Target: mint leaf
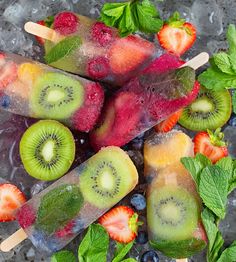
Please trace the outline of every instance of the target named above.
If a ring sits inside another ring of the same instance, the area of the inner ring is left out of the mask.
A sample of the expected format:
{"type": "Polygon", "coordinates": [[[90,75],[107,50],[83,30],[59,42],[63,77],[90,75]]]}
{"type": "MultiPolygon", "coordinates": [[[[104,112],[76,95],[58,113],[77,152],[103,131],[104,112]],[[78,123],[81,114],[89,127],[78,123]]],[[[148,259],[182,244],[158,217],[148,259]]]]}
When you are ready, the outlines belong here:
{"type": "Polygon", "coordinates": [[[224,242],[224,240],[221,233],[218,230],[216,237],[211,253],[208,256],[208,262],[216,262],[220,255],[224,242]]]}
{"type": "Polygon", "coordinates": [[[209,159],[204,155],[200,153],[197,153],[195,157],[196,160],[200,161],[201,164],[203,168],[208,167],[206,166],[212,165],[212,164],[210,160],[211,159],[209,159]]]}
{"type": "Polygon", "coordinates": [[[122,15],[118,25],[120,33],[120,34],[122,37],[127,35],[131,33],[136,31],[136,26],[132,16],[131,9],[131,8],[130,4],[125,7],[125,10],[123,15],[122,15]]]}
{"type": "Polygon", "coordinates": [[[125,257],[132,247],[134,243],[134,241],[131,242],[127,244],[122,244],[117,242],[116,244],[116,248],[115,255],[112,261],[113,262],[118,262],[123,261],[121,260],[125,257]]]}
{"type": "Polygon", "coordinates": [[[123,262],[137,262],[137,260],[133,258],[127,258],[127,259],[120,261],[123,262]]]}
{"type": "Polygon", "coordinates": [[[228,190],[228,175],[226,171],[217,166],[207,166],[202,172],[200,177],[199,188],[199,193],[205,205],[218,216],[218,217],[223,219],[225,216],[226,210],[226,206],[228,190]]]}
{"type": "Polygon", "coordinates": [[[235,25],[231,24],[230,24],[227,31],[227,38],[229,45],[229,50],[228,52],[231,64],[234,71],[236,74],[236,30],[235,25]]]}
{"type": "Polygon", "coordinates": [[[69,55],[78,48],[81,44],[82,43],[81,40],[80,36],[70,36],[72,37],[68,37],[62,40],[51,49],[48,54],[45,55],[45,61],[49,64],[50,64],[59,60],[69,55]]]}
{"type": "Polygon", "coordinates": [[[236,115],[236,92],[233,92],[232,99],[233,111],[236,115]]]}
{"type": "Polygon", "coordinates": [[[213,56],[214,60],[214,61],[216,65],[222,72],[230,75],[234,75],[236,78],[236,74],[232,68],[231,61],[230,62],[230,57],[228,56],[229,55],[223,52],[221,52],[213,56]]]}
{"type": "Polygon", "coordinates": [[[217,262],[232,262],[236,261],[236,241],[234,241],[231,246],[224,250],[221,255],[219,259],[218,258],[217,262]]]}
{"type": "Polygon", "coordinates": [[[93,261],[106,262],[107,260],[107,255],[109,244],[109,238],[108,234],[104,228],[101,225],[97,224],[93,224],[91,225],[90,225],[86,234],[84,238],[80,244],[78,251],[78,257],[80,262],[89,262],[93,261]]]}
{"type": "Polygon", "coordinates": [[[68,251],[64,250],[66,251],[61,251],[54,254],[51,258],[51,262],[66,262],[64,261],[72,262],[76,262],[76,258],[72,252],[70,251],[68,251]]]}
{"type": "Polygon", "coordinates": [[[224,170],[230,172],[231,175],[233,171],[233,161],[231,157],[225,157],[221,159],[215,164],[220,167],[224,170]]]}
{"type": "Polygon", "coordinates": [[[48,16],[44,21],[46,26],[50,28],[54,22],[54,16],[48,16]]]}

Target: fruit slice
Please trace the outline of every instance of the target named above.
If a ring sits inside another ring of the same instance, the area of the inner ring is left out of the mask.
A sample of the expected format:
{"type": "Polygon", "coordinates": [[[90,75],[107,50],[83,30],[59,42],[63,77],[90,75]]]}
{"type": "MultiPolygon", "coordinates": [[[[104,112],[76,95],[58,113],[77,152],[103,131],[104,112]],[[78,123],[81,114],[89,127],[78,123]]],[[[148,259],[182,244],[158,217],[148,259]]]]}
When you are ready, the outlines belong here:
{"type": "Polygon", "coordinates": [[[31,106],[34,113],[36,117],[54,119],[62,119],[70,117],[83,103],[84,99],[84,91],[82,86],[80,82],[66,75],[59,73],[54,73],[50,72],[45,74],[38,78],[33,87],[31,98],[31,106]]]}
{"type": "Polygon", "coordinates": [[[154,234],[157,239],[177,241],[187,239],[185,238],[190,238],[197,227],[199,214],[198,216],[199,209],[197,201],[187,190],[178,186],[170,185],[165,185],[167,186],[160,187],[150,193],[150,195],[147,200],[147,210],[148,208],[147,217],[148,225],[152,234],[154,234]]]}
{"type": "Polygon", "coordinates": [[[184,109],[179,121],[182,126],[188,129],[196,131],[200,131],[209,129],[213,130],[224,125],[229,119],[231,114],[231,97],[229,91],[225,90],[217,91],[208,90],[202,87],[198,96],[196,100],[191,104],[184,109]]]}
{"type": "Polygon", "coordinates": [[[111,207],[123,198],[127,193],[131,191],[137,182],[138,177],[136,168],[128,156],[124,151],[117,147],[107,147],[91,158],[86,162],[86,168],[82,172],[80,176],[80,188],[85,200],[95,206],[99,208],[104,209],[111,207]]]}
{"type": "Polygon", "coordinates": [[[23,204],[26,200],[25,197],[21,191],[15,186],[11,184],[0,184],[0,222],[5,222],[15,220],[15,213],[18,208],[23,205],[23,204]]]}
{"type": "Polygon", "coordinates": [[[15,81],[17,78],[17,66],[14,62],[10,61],[9,62],[5,62],[0,68],[0,89],[4,89],[6,87],[11,83],[15,81]]]}
{"type": "Polygon", "coordinates": [[[154,48],[153,44],[140,38],[131,35],[127,37],[118,39],[112,45],[109,52],[108,56],[110,59],[110,64],[112,71],[116,74],[125,74],[135,69],[153,54],[154,48]]]}
{"type": "Polygon", "coordinates": [[[20,81],[29,85],[30,86],[32,86],[35,81],[38,77],[42,75],[43,71],[42,67],[34,63],[22,63],[18,68],[18,77],[20,81]]]}
{"type": "Polygon", "coordinates": [[[139,226],[138,219],[138,214],[133,211],[132,209],[126,206],[119,206],[112,209],[101,217],[99,220],[99,222],[107,231],[112,239],[117,241],[121,243],[128,243],[132,241],[136,238],[137,234],[138,224],[139,226]]]}
{"type": "Polygon", "coordinates": [[[49,120],[41,120],[27,129],[22,138],[20,142],[20,153],[21,159],[26,170],[31,176],[41,180],[53,180],[58,178],[65,174],[69,169],[74,160],[75,154],[75,145],[73,136],[69,129],[64,126],[57,121],[49,120]]]}
{"type": "Polygon", "coordinates": [[[187,135],[182,132],[177,131],[173,131],[167,134],[155,134],[146,141],[144,145],[144,156],[145,168],[151,167],[157,170],[163,169],[172,164],[179,161],[182,157],[189,156],[193,156],[193,144],[191,140],[187,135]]]}
{"type": "Polygon", "coordinates": [[[56,231],[57,229],[62,228],[72,219],[78,214],[83,204],[83,199],[82,195],[78,186],[74,184],[65,184],[57,187],[53,189],[47,193],[42,197],[40,205],[37,213],[36,228],[41,229],[50,234],[56,231]]]}

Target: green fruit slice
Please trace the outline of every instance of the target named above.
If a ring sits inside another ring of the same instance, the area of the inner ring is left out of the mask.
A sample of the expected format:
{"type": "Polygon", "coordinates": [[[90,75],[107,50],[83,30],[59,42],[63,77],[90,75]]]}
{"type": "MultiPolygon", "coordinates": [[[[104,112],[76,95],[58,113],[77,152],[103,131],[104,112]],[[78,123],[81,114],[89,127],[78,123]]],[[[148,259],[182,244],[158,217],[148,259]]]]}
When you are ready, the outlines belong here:
{"type": "Polygon", "coordinates": [[[50,119],[61,120],[68,118],[78,109],[80,108],[83,103],[84,99],[84,92],[83,87],[79,81],[61,73],[55,73],[52,72],[44,74],[37,79],[33,87],[32,91],[30,104],[35,117],[50,119]]]}
{"type": "Polygon", "coordinates": [[[83,204],[83,197],[79,189],[79,187],[73,184],[65,184],[53,189],[43,196],[41,200],[39,208],[37,214],[36,224],[36,228],[40,228],[48,234],[54,233],[58,229],[65,225],[78,214],[83,204]]]}
{"type": "Polygon", "coordinates": [[[53,180],[58,178],[65,174],[69,169],[74,160],[75,154],[75,145],[73,136],[69,129],[60,123],[56,121],[50,120],[41,120],[27,129],[28,130],[24,133],[20,142],[20,153],[21,159],[26,170],[31,176],[41,180],[53,180]]]}

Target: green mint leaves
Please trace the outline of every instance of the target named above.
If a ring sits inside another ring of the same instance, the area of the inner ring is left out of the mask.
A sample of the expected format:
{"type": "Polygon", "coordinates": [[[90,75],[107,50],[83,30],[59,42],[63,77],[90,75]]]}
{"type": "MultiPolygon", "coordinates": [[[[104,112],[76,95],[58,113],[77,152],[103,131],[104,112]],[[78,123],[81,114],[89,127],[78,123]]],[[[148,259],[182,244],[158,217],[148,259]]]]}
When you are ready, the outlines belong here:
{"type": "Polygon", "coordinates": [[[76,258],[72,252],[70,251],[64,250],[66,251],[61,251],[54,254],[51,258],[51,262],[67,262],[65,261],[72,262],[76,262],[76,258]]]}
{"type": "Polygon", "coordinates": [[[236,88],[236,30],[235,26],[231,24],[228,28],[227,33],[227,38],[229,46],[228,52],[220,52],[214,55],[210,61],[211,67],[210,67],[198,77],[199,82],[208,89],[220,90],[226,88],[236,88]]]}
{"type": "Polygon", "coordinates": [[[69,55],[78,48],[81,44],[82,43],[81,40],[80,36],[71,36],[62,40],[53,47],[44,57],[47,64],[50,64],[59,60],[69,55]]]}
{"type": "Polygon", "coordinates": [[[159,31],[163,25],[163,21],[162,21],[156,8],[154,4],[153,4],[148,0],[141,0],[143,1],[135,0],[137,1],[132,1],[117,3],[105,3],[102,9],[101,14],[100,20],[104,22],[106,25],[111,26],[118,28],[121,36],[125,36],[134,32],[139,31],[146,33],[155,33],[159,31]]]}
{"type": "MultiPolygon", "coordinates": [[[[129,261],[126,259],[127,260],[123,260],[124,258],[133,246],[134,242],[133,240],[132,242],[131,242],[127,244],[122,244],[117,242],[116,245],[116,249],[113,260],[111,261],[114,262],[129,261]]],[[[131,259],[130,261],[132,261],[131,259]]],[[[134,261],[136,261],[135,259],[134,261]]]]}
{"type": "Polygon", "coordinates": [[[204,226],[207,234],[208,239],[207,262],[232,262],[236,261],[236,241],[234,241],[230,247],[224,249],[224,240],[221,233],[218,228],[220,219],[224,219],[226,212],[227,197],[231,191],[236,188],[236,162],[230,157],[226,157],[220,160],[214,165],[204,156],[199,154],[194,158],[186,157],[181,159],[182,163],[192,176],[196,184],[197,189],[204,204],[204,209],[201,215],[204,226]]]}

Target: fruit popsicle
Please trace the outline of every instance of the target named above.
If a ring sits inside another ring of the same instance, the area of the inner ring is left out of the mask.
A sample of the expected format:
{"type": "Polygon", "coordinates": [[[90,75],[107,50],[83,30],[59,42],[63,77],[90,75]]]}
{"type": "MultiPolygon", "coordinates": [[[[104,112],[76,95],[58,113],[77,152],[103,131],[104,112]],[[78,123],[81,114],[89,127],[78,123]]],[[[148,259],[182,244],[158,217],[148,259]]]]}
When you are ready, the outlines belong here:
{"type": "Polygon", "coordinates": [[[39,251],[50,253],[60,250],[81,232],[114,205],[129,193],[136,185],[138,181],[138,173],[133,163],[127,154],[121,149],[117,147],[107,147],[98,152],[98,153],[47,188],[35,196],[23,205],[18,211],[16,215],[18,221],[21,227],[16,233],[0,244],[0,250],[7,252],[24,239],[28,237],[39,251]]]}
{"type": "Polygon", "coordinates": [[[206,246],[207,238],[202,224],[200,215],[202,207],[201,200],[196,190],[196,186],[191,176],[181,163],[180,158],[187,156],[193,156],[193,144],[190,138],[181,131],[173,131],[165,134],[155,134],[149,137],[145,143],[144,147],[145,169],[145,175],[151,182],[148,187],[147,196],[147,219],[149,240],[152,247],[162,252],[166,255],[173,258],[180,258],[189,257],[200,251],[206,246]]]}
{"type": "Polygon", "coordinates": [[[197,96],[199,89],[199,85],[195,80],[195,73],[194,69],[188,66],[179,68],[183,63],[171,55],[164,54],[157,59],[154,63],[141,74],[131,80],[119,90],[110,98],[106,102],[97,127],[91,134],[90,139],[95,151],[104,146],[113,145],[122,146],[163,120],[175,112],[191,103],[197,96]]]}
{"type": "Polygon", "coordinates": [[[60,121],[74,129],[85,132],[90,131],[94,126],[100,114],[104,99],[104,93],[103,89],[99,83],[94,82],[69,74],[32,60],[14,54],[6,53],[0,53],[0,92],[1,90],[0,102],[1,108],[16,114],[35,118],[46,119],[52,119],[60,121]]]}
{"type": "Polygon", "coordinates": [[[140,72],[156,57],[160,55],[161,49],[155,49],[154,44],[136,35],[131,35],[121,38],[117,29],[107,26],[103,23],[71,12],[63,12],[56,15],[51,26],[51,30],[41,26],[35,26],[30,22],[25,25],[25,29],[30,33],[41,36],[50,40],[44,41],[45,55],[45,62],[57,68],[94,79],[110,83],[118,86],[122,85],[128,80],[140,72]],[[69,50],[62,55],[60,52],[62,46],[65,46],[69,50]]]}

